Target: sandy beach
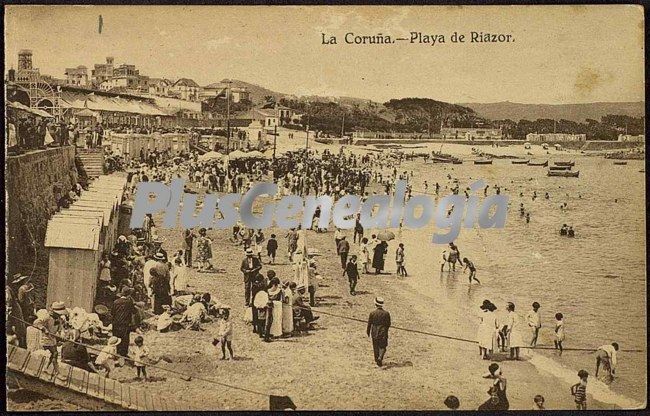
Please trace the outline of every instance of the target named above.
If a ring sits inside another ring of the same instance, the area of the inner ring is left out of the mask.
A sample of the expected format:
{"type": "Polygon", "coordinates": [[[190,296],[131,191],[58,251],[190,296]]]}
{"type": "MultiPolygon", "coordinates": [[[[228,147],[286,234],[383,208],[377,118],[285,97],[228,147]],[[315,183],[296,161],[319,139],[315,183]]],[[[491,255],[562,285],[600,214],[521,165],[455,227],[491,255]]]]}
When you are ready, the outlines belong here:
{"type": "MultiPolygon", "coordinates": [[[[347,279],[342,277],[339,259],[334,250],[333,230],[326,233],[308,232],[307,245],[321,253],[316,258],[321,279],[315,310],[320,316],[316,329],[305,335],[263,343],[244,320],[243,282],[239,267],[244,254],[242,248],[229,242],[230,230],[211,230],[207,233],[213,240],[213,264],[226,273],[205,273],[191,272],[190,289],[196,292],[210,292],[215,300],[232,306],[235,361],[219,361],[220,353],[210,342],[216,334],[217,323],[204,324],[202,332],[184,330],[169,333],[147,332],[143,337],[154,355],[168,357],[172,363],[161,361],[159,367],[194,375],[193,379],[184,381],[174,374],[155,368],[148,369],[152,382],[135,381],[135,368],[119,368],[113,377],[123,382],[132,383],[177,400],[185,406],[181,410],[262,410],[268,408],[268,394],[289,395],[300,410],[444,409],[443,399],[452,393],[459,398],[462,410],[473,410],[486,400],[490,381],[482,378],[490,362],[499,362],[508,381],[508,395],[511,410],[529,410],[535,395],[543,394],[548,409],[574,409],[574,404],[569,389],[574,380],[574,370],[560,366],[543,353],[522,352],[522,361],[508,361],[504,352],[490,361],[481,361],[476,344],[394,329],[390,333],[388,350],[383,369],[373,364],[371,343],[365,334],[365,324],[345,317],[365,321],[372,310],[374,297],[383,296],[395,326],[419,331],[473,339],[476,323],[475,316],[466,314],[466,306],[428,291],[427,279],[450,279],[436,270],[422,270],[416,263],[428,253],[438,257],[440,248],[436,246],[417,246],[422,237],[407,231],[399,237],[409,248],[409,278],[395,275],[361,275],[356,296],[349,295],[347,279]],[[214,385],[204,380],[211,380],[255,391],[259,394],[214,385]]],[[[589,396],[589,409],[614,409],[638,404],[612,392],[594,378],[589,386],[605,401],[589,396]]],[[[280,243],[278,265],[264,265],[262,272],[273,269],[283,281],[292,275],[286,252],[285,230],[271,228],[264,230],[266,237],[275,232],[280,243]]],[[[181,229],[158,231],[168,253],[181,249],[181,229]]],[[[306,143],[298,138],[290,141],[284,133],[278,137],[278,152],[302,147],[306,143]]],[[[466,157],[471,156],[471,146],[446,144],[442,148],[443,152],[466,157]]],[[[527,156],[522,145],[502,148],[485,148],[489,153],[527,156]]],[[[10,400],[10,408],[26,410],[39,406],[32,401],[27,405],[10,400]]],[[[391,242],[387,262],[387,271],[394,273],[393,255],[395,242],[391,242]]],[[[311,142],[309,147],[337,152],[339,147],[311,142]]],[[[364,147],[346,146],[346,150],[357,153],[368,151],[364,147]]],[[[427,151],[440,150],[440,145],[427,145],[427,151]]],[[[535,156],[544,157],[546,153],[534,148],[535,156]]],[[[464,281],[465,277],[457,271],[456,279],[464,281]]],[[[346,234],[351,240],[352,234],[349,229],[346,234]]],[[[53,406],[48,400],[43,406],[53,406]]],[[[359,249],[353,244],[352,253],[359,249]]],[[[157,223],[163,218],[154,216],[157,223]]]]}

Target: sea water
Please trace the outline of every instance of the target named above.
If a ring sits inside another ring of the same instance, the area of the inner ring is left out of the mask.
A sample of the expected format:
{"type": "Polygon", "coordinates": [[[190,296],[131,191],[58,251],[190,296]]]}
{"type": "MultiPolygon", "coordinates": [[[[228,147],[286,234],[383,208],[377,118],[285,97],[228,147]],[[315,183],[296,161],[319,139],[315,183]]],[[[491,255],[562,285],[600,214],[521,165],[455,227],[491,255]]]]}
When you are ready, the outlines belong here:
{"type": "MultiPolygon", "coordinates": [[[[624,349],[641,349],[641,353],[619,352],[618,378],[607,388],[594,386],[595,398],[624,407],[645,402],[647,373],[646,350],[645,203],[644,161],[629,161],[626,166],[615,166],[612,161],[597,157],[574,157],[580,178],[546,177],[547,168],[512,164],[507,160],[495,160],[492,165],[423,164],[421,160],[402,163],[398,171],[414,171],[413,189],[423,191],[424,179],[429,183],[428,193],[433,194],[436,182],[441,183],[440,196],[449,194],[447,174],[459,179],[461,191],[479,178],[491,185],[499,184],[502,193],[509,195],[510,203],[505,229],[463,229],[456,242],[462,256],[474,261],[481,284],[468,285],[468,276],[458,264],[455,274],[439,273],[442,251],[447,247],[430,244],[431,229],[403,230],[401,239],[406,245],[406,267],[411,277],[406,278],[421,294],[455,309],[459,317],[458,333],[452,335],[474,339],[478,325],[478,309],[484,299],[490,299],[503,313],[506,302],[513,302],[523,322],[534,301],[541,303],[542,324],[538,344],[553,347],[555,312],[564,314],[566,338],[563,347],[594,348],[616,341],[624,349]],[[577,234],[575,238],[560,236],[559,229],[564,224],[572,225],[577,234]],[[521,201],[531,218],[529,223],[518,213],[521,201]],[[560,210],[560,204],[567,202],[567,210],[560,210]],[[537,200],[532,200],[533,190],[537,192],[537,200]],[[544,197],[546,191],[551,196],[547,201],[544,197]]],[[[530,363],[569,382],[577,380],[576,372],[583,368],[594,374],[595,358],[594,353],[567,351],[559,358],[552,351],[537,351],[528,358],[530,363]]],[[[391,269],[396,242],[390,244],[387,263],[391,269]]]]}

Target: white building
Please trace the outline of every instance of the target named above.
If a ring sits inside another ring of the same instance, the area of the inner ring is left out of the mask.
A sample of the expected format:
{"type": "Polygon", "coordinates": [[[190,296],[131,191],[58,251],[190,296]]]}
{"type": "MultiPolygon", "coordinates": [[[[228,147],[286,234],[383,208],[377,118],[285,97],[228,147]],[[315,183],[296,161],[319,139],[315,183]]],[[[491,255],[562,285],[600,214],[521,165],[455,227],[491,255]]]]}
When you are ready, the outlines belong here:
{"type": "Polygon", "coordinates": [[[542,134],[534,133],[530,133],[526,135],[526,141],[533,143],[542,143],[565,142],[586,141],[586,134],[580,134],[558,133],[546,133],[542,134]]]}
{"type": "Polygon", "coordinates": [[[469,140],[480,139],[493,139],[498,140],[503,139],[503,134],[501,128],[466,128],[446,127],[442,127],[440,134],[443,139],[469,140]]]}
{"type": "Polygon", "coordinates": [[[88,86],[89,82],[87,67],[81,65],[76,68],[65,68],[66,81],[65,84],[71,86],[84,87],[88,86]]]}
{"type": "Polygon", "coordinates": [[[185,78],[180,78],[168,89],[171,91],[177,93],[179,98],[183,100],[198,101],[200,96],[200,93],[202,89],[196,82],[191,79],[185,78]]]}
{"type": "Polygon", "coordinates": [[[645,142],[645,135],[635,135],[623,134],[619,134],[618,139],[619,142],[637,142],[642,143],[640,142],[645,142]]]}

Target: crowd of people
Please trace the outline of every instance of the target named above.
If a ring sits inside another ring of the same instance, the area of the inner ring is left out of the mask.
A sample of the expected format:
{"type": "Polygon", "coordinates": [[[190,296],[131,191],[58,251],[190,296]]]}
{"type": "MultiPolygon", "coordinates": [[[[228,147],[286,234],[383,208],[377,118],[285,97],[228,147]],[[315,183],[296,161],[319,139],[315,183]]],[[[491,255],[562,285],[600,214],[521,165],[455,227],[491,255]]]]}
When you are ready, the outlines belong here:
{"type": "MultiPolygon", "coordinates": [[[[100,371],[109,376],[116,366],[132,363],[139,377],[147,377],[145,362],[153,356],[145,344],[146,329],[165,332],[183,328],[198,330],[207,322],[218,322],[212,345],[221,346],[221,359],[234,358],[232,321],[229,306],[219,302],[209,293],[193,293],[187,281],[191,269],[201,272],[219,272],[212,263],[214,243],[204,228],[182,231],[182,249],[169,257],[158,235],[153,218],[149,213],[142,228],[118,239],[111,253],[104,256],[101,262],[95,313],[99,319],[91,332],[107,335],[106,346],[94,360],[74,342],[64,349],[63,360],[90,371],[100,371]],[[130,337],[135,331],[134,345],[130,345],[130,337]]],[[[129,189],[132,193],[139,181],[159,181],[167,183],[178,177],[186,177],[191,186],[209,192],[246,192],[254,182],[271,178],[278,184],[280,195],[329,195],[336,199],[346,194],[358,194],[366,197],[376,189],[392,195],[396,179],[411,180],[414,172],[399,172],[401,158],[301,150],[286,154],[274,160],[254,159],[223,161],[200,161],[197,154],[184,154],[175,159],[162,152],[152,152],[147,157],[141,156],[131,177],[129,189]]],[[[292,276],[278,276],[273,268],[279,249],[278,237],[237,223],[232,230],[231,243],[242,248],[244,255],[240,269],[243,276],[243,304],[246,308],[245,319],[262,341],[267,342],[311,330],[319,319],[311,308],[316,306],[319,276],[315,250],[308,249],[306,242],[307,230],[297,227],[286,234],[287,256],[293,267],[292,276]]],[[[524,321],[515,311],[515,303],[507,302],[504,316],[497,316],[497,305],[486,299],[481,306],[481,318],[476,338],[480,356],[486,360],[495,359],[497,352],[508,352],[511,360],[520,360],[520,348],[535,347],[541,327],[540,304],[535,301],[524,321]]],[[[339,257],[343,277],[348,278],[350,295],[356,295],[360,275],[385,273],[389,238],[373,232],[368,238],[357,214],[351,244],[343,230],[334,229],[335,254],[339,257]]],[[[42,331],[36,348],[50,352],[50,362],[57,373],[57,344],[81,340],[82,331],[72,325],[69,311],[62,302],[55,302],[47,309],[35,310],[29,294],[33,288],[18,274],[12,282],[16,304],[23,318],[42,331]]],[[[384,308],[385,300],[377,296],[374,301],[376,308],[368,317],[367,334],[372,340],[374,361],[381,368],[386,353],[391,316],[384,308]]],[[[485,377],[492,380],[488,399],[478,410],[508,410],[507,381],[499,364],[491,363],[485,377]]],[[[451,242],[442,255],[441,271],[455,272],[456,262],[470,272],[469,283],[476,280],[477,267],[466,257],[462,257],[457,245],[451,242]]],[[[617,343],[598,348],[596,376],[601,365],[609,375],[615,374],[617,343]]],[[[579,374],[580,382],[571,388],[578,409],[586,408],[586,388],[588,373],[582,369],[579,374]]],[[[396,275],[407,277],[405,243],[399,242],[395,251],[396,275]]],[[[554,337],[558,354],[562,353],[565,333],[562,313],[557,313],[554,337]]],[[[451,409],[459,407],[458,397],[450,396],[444,403],[451,409]]],[[[544,398],[536,395],[533,408],[544,410],[544,398]]],[[[451,192],[460,193],[458,182],[449,177],[451,192]]],[[[311,231],[324,232],[317,224],[318,210],[311,231]]],[[[414,191],[409,182],[405,199],[409,199],[414,191]]],[[[439,192],[442,185],[435,183],[435,193],[439,192]]]]}

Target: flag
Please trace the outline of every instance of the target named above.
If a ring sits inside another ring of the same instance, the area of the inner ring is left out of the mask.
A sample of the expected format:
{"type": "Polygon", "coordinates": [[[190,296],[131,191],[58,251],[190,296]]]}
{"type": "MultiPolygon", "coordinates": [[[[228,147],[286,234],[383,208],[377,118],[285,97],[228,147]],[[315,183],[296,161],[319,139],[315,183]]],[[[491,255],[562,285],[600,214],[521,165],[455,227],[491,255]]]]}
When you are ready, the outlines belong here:
{"type": "Polygon", "coordinates": [[[269,410],[273,411],[292,410],[296,410],[296,407],[292,400],[289,396],[281,396],[269,395],[269,410]]]}

